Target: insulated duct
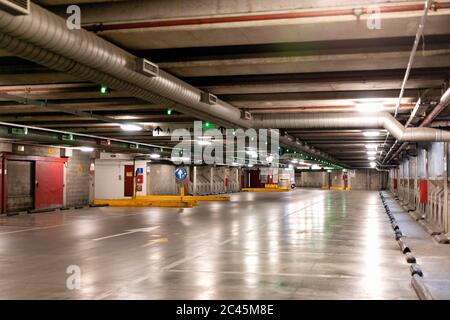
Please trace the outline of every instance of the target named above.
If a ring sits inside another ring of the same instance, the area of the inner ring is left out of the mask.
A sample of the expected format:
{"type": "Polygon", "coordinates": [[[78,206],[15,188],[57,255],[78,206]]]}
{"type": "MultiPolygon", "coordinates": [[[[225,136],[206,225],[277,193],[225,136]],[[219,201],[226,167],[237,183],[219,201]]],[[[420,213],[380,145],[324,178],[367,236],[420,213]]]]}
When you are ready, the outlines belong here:
{"type": "Polygon", "coordinates": [[[398,141],[419,142],[434,142],[450,141],[450,131],[422,127],[418,128],[406,128],[389,113],[382,112],[380,113],[369,113],[365,114],[359,113],[314,113],[297,116],[296,117],[291,114],[267,114],[255,115],[252,124],[254,128],[270,128],[301,129],[337,129],[360,128],[383,128],[389,131],[398,141]]]}
{"type": "Polygon", "coordinates": [[[112,77],[110,83],[125,82],[129,85],[127,92],[136,94],[137,88],[130,88],[130,84],[146,90],[146,100],[156,103],[167,103],[169,99],[177,104],[172,107],[182,112],[187,112],[178,105],[189,107],[194,111],[220,119],[236,126],[247,127],[245,121],[241,121],[241,114],[240,110],[223,101],[219,100],[213,105],[201,102],[201,95],[202,91],[161,70],[158,76],[148,77],[136,71],[138,58],[118,47],[83,29],[77,30],[69,30],[64,19],[32,3],[30,3],[30,15],[14,16],[0,10],[0,29],[2,40],[1,47],[11,52],[11,44],[5,43],[5,36],[9,36],[13,40],[19,40],[36,47],[33,49],[42,50],[43,56],[37,57],[35,52],[20,53],[17,55],[27,59],[44,59],[50,54],[56,54],[53,69],[61,70],[61,64],[65,65],[66,72],[76,73],[74,69],[83,67],[89,69],[89,74],[79,75],[86,80],[88,75],[91,81],[103,83],[105,78],[112,77]],[[27,58],[31,54],[32,58],[27,58]]]}

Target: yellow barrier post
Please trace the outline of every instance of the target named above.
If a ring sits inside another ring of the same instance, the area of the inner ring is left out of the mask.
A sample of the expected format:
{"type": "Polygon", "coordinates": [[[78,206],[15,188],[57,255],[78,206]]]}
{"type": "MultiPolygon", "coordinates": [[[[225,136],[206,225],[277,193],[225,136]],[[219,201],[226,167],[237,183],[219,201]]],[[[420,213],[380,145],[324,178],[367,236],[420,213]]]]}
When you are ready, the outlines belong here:
{"type": "Polygon", "coordinates": [[[184,187],[182,184],[180,187],[180,196],[183,197],[184,197],[185,193],[184,191],[184,187]]]}

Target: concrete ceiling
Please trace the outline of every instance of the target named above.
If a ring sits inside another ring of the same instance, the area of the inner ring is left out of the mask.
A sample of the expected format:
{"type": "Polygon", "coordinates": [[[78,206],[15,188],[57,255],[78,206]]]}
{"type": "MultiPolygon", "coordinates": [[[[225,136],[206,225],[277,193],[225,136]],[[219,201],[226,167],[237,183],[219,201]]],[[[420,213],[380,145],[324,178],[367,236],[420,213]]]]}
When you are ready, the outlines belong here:
{"type": "MultiPolygon", "coordinates": [[[[138,1],[82,1],[42,0],[38,2],[58,14],[65,16],[65,4],[81,4],[83,25],[99,35],[138,56],[145,57],[157,63],[164,69],[193,85],[213,93],[237,107],[256,113],[285,112],[351,112],[359,104],[368,102],[383,104],[386,110],[393,113],[422,10],[382,13],[381,30],[367,29],[367,15],[345,14],[321,17],[316,13],[363,8],[375,3],[386,7],[423,5],[423,1],[367,1],[357,0],[335,1],[197,1],[192,0],[138,1]],[[279,14],[314,12],[316,16],[297,18],[279,14]],[[147,27],[136,27],[142,22],[147,27]],[[252,15],[261,18],[249,20],[252,15]]],[[[162,125],[189,124],[195,117],[175,113],[167,115],[167,106],[150,104],[131,97],[126,93],[114,91],[105,95],[99,93],[99,86],[9,55],[0,51],[0,91],[19,97],[52,102],[70,110],[78,110],[122,120],[137,121],[149,130],[162,125]]],[[[419,47],[398,117],[399,121],[406,121],[419,96],[428,90],[424,104],[413,123],[418,123],[440,97],[443,85],[450,77],[450,1],[438,1],[445,5],[430,13],[425,32],[425,42],[419,47]]],[[[171,144],[167,137],[153,136],[147,131],[136,134],[125,133],[116,125],[2,98],[0,102],[0,120],[24,124],[131,139],[140,142],[171,144]]],[[[377,138],[363,136],[363,130],[319,130],[315,131],[289,130],[288,133],[333,156],[350,166],[368,166],[365,143],[383,144],[387,135],[383,130],[377,138]]],[[[383,148],[388,149],[394,141],[391,136],[383,148]]]]}

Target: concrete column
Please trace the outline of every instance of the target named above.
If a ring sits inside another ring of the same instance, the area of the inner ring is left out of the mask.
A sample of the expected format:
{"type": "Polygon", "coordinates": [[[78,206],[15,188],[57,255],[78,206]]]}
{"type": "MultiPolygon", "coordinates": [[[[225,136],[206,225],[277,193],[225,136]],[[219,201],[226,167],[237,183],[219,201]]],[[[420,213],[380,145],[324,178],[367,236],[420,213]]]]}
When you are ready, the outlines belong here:
{"type": "Polygon", "coordinates": [[[197,195],[197,168],[195,165],[193,168],[193,191],[192,189],[193,195],[197,195]]]}
{"type": "Polygon", "coordinates": [[[444,142],[444,155],[443,159],[444,163],[444,175],[443,179],[444,185],[444,203],[443,207],[444,221],[444,226],[446,234],[449,235],[450,231],[450,217],[448,216],[449,212],[448,203],[448,153],[449,149],[448,146],[448,142],[444,142]]]}
{"type": "Polygon", "coordinates": [[[212,165],[210,168],[210,194],[213,194],[214,192],[214,168],[212,165]]]}
{"type": "Polygon", "coordinates": [[[416,203],[416,199],[418,199],[418,169],[419,161],[418,157],[415,157],[415,165],[414,182],[414,193],[415,199],[414,197],[415,205],[415,210],[419,209],[418,208],[419,202],[417,201],[416,203]]]}
{"type": "Polygon", "coordinates": [[[411,168],[411,161],[409,157],[408,156],[407,165],[408,163],[407,170],[408,175],[407,184],[407,191],[408,189],[407,196],[407,200],[406,202],[409,207],[409,205],[411,200],[410,197],[410,186],[411,168]]]}
{"type": "Polygon", "coordinates": [[[63,191],[63,206],[66,207],[67,205],[67,175],[67,163],[65,163],[63,167],[63,186],[64,184],[63,191]]]}

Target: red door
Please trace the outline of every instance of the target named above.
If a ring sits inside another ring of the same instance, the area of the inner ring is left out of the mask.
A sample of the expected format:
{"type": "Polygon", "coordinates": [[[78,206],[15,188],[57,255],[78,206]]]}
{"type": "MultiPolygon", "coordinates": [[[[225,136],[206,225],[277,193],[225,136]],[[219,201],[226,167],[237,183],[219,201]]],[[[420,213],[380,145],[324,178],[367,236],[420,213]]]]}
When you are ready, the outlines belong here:
{"type": "Polygon", "coordinates": [[[63,177],[64,163],[55,161],[35,161],[35,209],[43,209],[59,207],[63,207],[63,186],[64,182],[63,177]]]}
{"type": "Polygon", "coordinates": [[[124,196],[128,197],[132,197],[134,192],[134,166],[132,165],[125,165],[124,174],[124,196]]]}

